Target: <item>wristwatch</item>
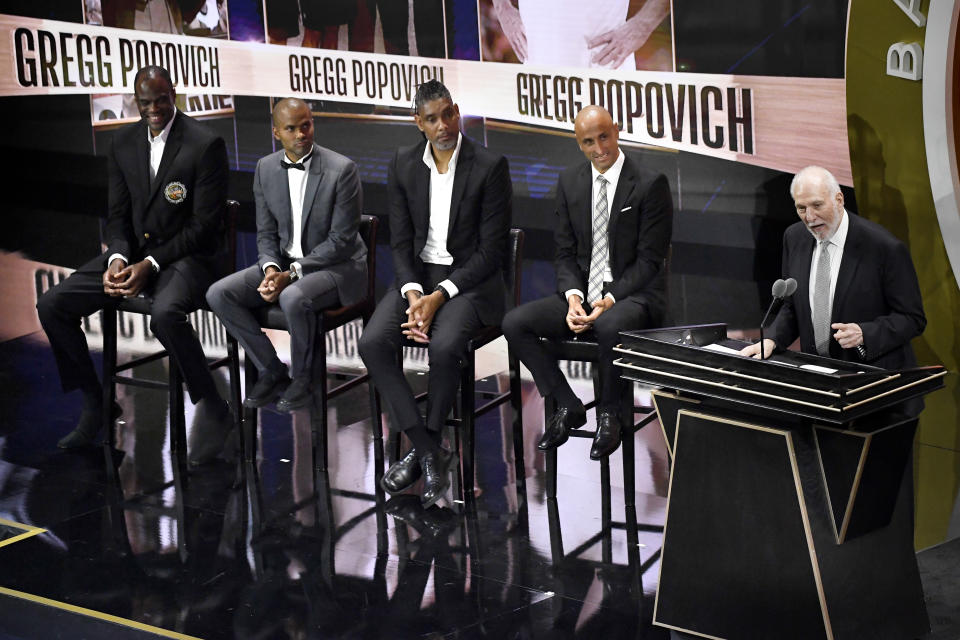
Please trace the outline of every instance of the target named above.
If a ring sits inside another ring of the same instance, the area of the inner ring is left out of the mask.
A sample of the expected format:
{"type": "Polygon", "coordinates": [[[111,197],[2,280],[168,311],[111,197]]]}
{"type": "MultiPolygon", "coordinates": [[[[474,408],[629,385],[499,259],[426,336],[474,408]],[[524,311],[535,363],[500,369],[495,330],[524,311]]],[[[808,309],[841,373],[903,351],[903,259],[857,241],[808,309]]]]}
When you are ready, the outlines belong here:
{"type": "Polygon", "coordinates": [[[303,275],[299,263],[291,263],[289,270],[290,272],[290,281],[293,282],[300,279],[303,275]]]}
{"type": "Polygon", "coordinates": [[[438,284],[433,291],[440,291],[443,297],[445,302],[450,300],[450,294],[442,285],[438,284]]]}

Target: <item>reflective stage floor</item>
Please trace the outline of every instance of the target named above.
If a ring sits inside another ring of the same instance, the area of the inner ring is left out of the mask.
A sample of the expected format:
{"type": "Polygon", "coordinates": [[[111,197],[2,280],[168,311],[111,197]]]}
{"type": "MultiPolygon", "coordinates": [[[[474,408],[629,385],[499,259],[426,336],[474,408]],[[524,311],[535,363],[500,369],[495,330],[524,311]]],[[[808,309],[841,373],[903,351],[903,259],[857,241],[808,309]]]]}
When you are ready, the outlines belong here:
{"type": "MultiPolygon", "coordinates": [[[[517,499],[508,403],[477,423],[476,500],[463,504],[449,496],[425,512],[413,496],[378,496],[375,490],[372,428],[366,384],[330,403],[329,471],[314,472],[309,416],[305,410],[291,415],[261,410],[257,463],[219,461],[186,473],[170,450],[166,394],[123,386],[118,397],[125,413],[117,425],[117,450],[106,456],[103,448],[66,452],[56,449],[56,441],[71,429],[79,412],[79,397],[61,394],[51,353],[42,335],[31,334],[0,345],[0,638],[374,638],[603,638],[664,639],[678,636],[652,624],[670,465],[659,424],[649,424],[636,435],[636,527],[625,526],[619,451],[611,459],[613,525],[603,526],[599,464],[588,460],[589,439],[572,439],[559,450],[558,500],[545,500],[544,456],[535,449],[542,427],[542,402],[530,382],[523,382],[525,495],[517,499]]],[[[960,547],[942,547],[923,572],[937,577],[927,594],[934,640],[960,638],[960,587],[950,566],[960,566],[960,547]]],[[[481,366],[484,387],[507,388],[496,352],[481,366]]],[[[426,388],[423,367],[413,362],[407,371],[414,388],[426,388]]],[[[188,440],[194,444],[204,435],[188,404],[188,440]]],[[[165,364],[156,361],[137,373],[165,380],[165,364]]],[[[569,371],[586,396],[588,373],[573,367],[569,371]]],[[[227,379],[218,380],[226,396],[227,379]]]]}

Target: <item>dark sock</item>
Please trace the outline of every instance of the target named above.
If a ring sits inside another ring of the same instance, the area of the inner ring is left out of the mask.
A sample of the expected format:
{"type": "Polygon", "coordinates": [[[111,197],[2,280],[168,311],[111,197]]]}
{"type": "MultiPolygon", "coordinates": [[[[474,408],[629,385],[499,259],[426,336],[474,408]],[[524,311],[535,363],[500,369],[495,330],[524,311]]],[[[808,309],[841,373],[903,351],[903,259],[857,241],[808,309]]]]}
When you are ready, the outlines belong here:
{"type": "Polygon", "coordinates": [[[102,389],[99,384],[95,387],[91,387],[82,389],[83,399],[83,410],[87,411],[98,412],[102,411],[102,389]]]}
{"type": "Polygon", "coordinates": [[[557,408],[566,408],[574,410],[578,410],[582,408],[583,404],[565,381],[556,387],[550,395],[556,403],[557,408]]]}
{"type": "Polygon", "coordinates": [[[438,454],[440,449],[438,444],[422,424],[404,431],[404,432],[411,441],[416,450],[419,457],[429,453],[438,454]]]}

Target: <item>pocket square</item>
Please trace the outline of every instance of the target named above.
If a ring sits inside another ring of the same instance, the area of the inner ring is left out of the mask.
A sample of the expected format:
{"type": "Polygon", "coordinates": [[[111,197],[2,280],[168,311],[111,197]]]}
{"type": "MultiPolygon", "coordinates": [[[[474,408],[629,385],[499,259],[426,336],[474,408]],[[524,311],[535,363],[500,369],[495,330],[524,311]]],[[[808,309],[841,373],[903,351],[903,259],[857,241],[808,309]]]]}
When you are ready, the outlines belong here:
{"type": "Polygon", "coordinates": [[[631,207],[633,206],[629,206],[625,207],[620,210],[621,212],[625,212],[633,208],[631,207]]]}

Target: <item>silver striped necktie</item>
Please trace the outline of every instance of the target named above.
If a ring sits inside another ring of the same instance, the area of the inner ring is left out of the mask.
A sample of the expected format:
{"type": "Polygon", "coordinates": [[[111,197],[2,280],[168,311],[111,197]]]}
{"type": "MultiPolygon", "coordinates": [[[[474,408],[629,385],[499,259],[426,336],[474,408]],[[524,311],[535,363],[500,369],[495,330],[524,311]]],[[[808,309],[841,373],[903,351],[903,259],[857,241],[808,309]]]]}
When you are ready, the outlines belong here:
{"type": "Polygon", "coordinates": [[[597,301],[601,297],[608,252],[608,230],[609,212],[607,198],[607,179],[599,174],[597,181],[599,187],[592,227],[593,236],[591,257],[588,282],[587,302],[597,301]]]}
{"type": "Polygon", "coordinates": [[[830,293],[830,277],[831,265],[829,252],[831,245],[829,240],[820,241],[820,252],[817,264],[815,277],[812,316],[812,321],[817,352],[823,356],[829,356],[829,344],[831,329],[831,311],[829,303],[830,293]]]}

